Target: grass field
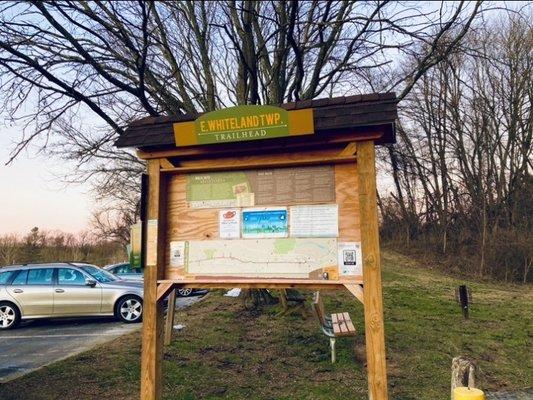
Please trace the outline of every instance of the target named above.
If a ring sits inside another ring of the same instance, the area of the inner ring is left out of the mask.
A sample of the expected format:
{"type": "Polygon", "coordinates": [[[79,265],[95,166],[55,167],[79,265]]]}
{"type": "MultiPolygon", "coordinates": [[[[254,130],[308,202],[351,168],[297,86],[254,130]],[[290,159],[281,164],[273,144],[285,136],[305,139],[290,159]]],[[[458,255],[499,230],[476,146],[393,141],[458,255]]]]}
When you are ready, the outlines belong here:
{"type": "MultiPolygon", "coordinates": [[[[189,309],[178,313],[176,318],[187,327],[175,336],[173,343],[166,349],[164,359],[164,399],[367,399],[364,342],[363,309],[347,292],[324,293],[326,308],[330,312],[349,311],[360,333],[355,340],[349,338],[338,341],[337,364],[330,364],[329,342],[320,332],[317,322],[310,312],[307,320],[298,315],[277,317],[278,307],[266,308],[262,314],[244,311],[240,300],[221,296],[220,292],[212,292],[205,300],[189,309]]],[[[389,379],[391,399],[448,399],[451,359],[457,355],[466,355],[476,359],[480,369],[480,385],[484,390],[531,387],[533,370],[531,351],[533,294],[531,287],[513,286],[456,279],[428,269],[392,252],[384,252],[384,293],[389,379]],[[465,283],[471,288],[474,302],[469,320],[464,321],[454,297],[454,288],[465,283]]],[[[116,340],[94,350],[58,363],[0,387],[0,399],[137,399],[139,390],[140,336],[136,333],[116,340]]]]}

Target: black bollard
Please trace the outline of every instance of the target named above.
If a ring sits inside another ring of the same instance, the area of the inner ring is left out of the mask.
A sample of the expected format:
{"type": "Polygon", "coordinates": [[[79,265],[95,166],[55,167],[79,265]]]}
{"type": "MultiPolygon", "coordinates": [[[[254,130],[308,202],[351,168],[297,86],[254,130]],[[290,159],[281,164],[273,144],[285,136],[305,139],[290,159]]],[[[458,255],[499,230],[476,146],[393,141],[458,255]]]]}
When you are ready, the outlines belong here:
{"type": "Polygon", "coordinates": [[[469,318],[469,308],[470,296],[470,292],[466,285],[460,285],[457,290],[458,296],[458,301],[461,307],[462,313],[464,318],[467,319],[469,318]]]}

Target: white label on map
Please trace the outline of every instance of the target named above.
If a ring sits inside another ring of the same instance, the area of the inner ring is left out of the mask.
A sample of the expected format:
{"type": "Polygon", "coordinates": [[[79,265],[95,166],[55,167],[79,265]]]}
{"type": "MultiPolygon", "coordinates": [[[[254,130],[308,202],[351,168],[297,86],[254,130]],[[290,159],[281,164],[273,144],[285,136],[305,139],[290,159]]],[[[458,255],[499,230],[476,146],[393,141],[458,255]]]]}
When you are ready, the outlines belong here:
{"type": "Polygon", "coordinates": [[[255,194],[253,193],[244,192],[242,193],[238,193],[236,194],[236,198],[237,206],[240,207],[253,207],[255,204],[255,194]]]}
{"type": "Polygon", "coordinates": [[[312,205],[296,206],[290,207],[290,211],[289,215],[290,221],[290,237],[338,237],[338,204],[326,204],[324,205],[312,205]]]}
{"type": "Polygon", "coordinates": [[[185,265],[185,241],[171,241],[170,244],[170,267],[179,267],[185,265]]]}
{"type": "Polygon", "coordinates": [[[240,209],[226,209],[219,211],[219,237],[225,239],[231,239],[240,238],[240,209]]]}
{"type": "Polygon", "coordinates": [[[362,265],[361,242],[338,242],[338,263],[339,273],[341,276],[356,275],[362,275],[362,265]]]}
{"type": "Polygon", "coordinates": [[[193,201],[189,202],[189,207],[194,208],[217,208],[232,207],[236,207],[237,205],[237,200],[235,199],[224,199],[220,200],[205,200],[193,201]]]}

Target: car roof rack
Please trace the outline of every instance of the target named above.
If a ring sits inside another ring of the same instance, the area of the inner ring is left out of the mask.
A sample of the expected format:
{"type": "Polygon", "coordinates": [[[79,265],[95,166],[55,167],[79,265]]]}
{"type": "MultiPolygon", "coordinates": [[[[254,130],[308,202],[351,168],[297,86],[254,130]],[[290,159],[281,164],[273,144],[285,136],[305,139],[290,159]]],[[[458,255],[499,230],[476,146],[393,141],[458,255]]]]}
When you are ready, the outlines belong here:
{"type": "Polygon", "coordinates": [[[91,263],[84,261],[65,261],[63,260],[59,261],[55,260],[57,261],[51,261],[33,262],[29,262],[18,264],[12,264],[12,266],[20,265],[23,266],[41,265],[48,264],[67,264],[71,265],[80,264],[87,264],[92,265],[91,263]]]}

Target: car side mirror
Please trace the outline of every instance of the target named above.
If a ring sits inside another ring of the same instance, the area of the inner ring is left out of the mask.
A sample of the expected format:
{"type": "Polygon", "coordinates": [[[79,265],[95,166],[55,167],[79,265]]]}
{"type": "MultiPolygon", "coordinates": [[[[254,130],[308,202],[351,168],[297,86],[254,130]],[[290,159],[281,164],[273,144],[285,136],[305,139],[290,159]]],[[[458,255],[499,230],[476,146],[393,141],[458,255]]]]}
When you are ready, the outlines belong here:
{"type": "Polygon", "coordinates": [[[90,279],[88,277],[85,281],[85,284],[86,286],[95,287],[97,282],[95,281],[97,280],[90,279]]]}

